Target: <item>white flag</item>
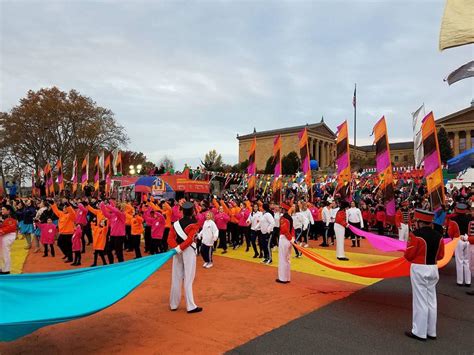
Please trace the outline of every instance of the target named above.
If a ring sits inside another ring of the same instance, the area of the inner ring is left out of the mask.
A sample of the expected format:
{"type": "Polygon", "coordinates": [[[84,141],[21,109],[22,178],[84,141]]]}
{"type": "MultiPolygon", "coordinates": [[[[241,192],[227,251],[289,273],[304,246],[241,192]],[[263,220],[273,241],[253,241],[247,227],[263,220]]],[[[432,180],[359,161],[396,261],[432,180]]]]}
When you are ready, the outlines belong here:
{"type": "Polygon", "coordinates": [[[105,170],[104,166],[105,162],[105,153],[103,150],[99,155],[99,166],[101,174],[101,175],[105,181],[105,170]]]}
{"type": "Polygon", "coordinates": [[[414,146],[415,168],[419,168],[423,159],[424,155],[423,145],[422,138],[422,130],[421,132],[423,116],[421,115],[422,110],[424,115],[424,104],[422,104],[413,114],[412,112],[413,122],[414,146]]]}
{"type": "Polygon", "coordinates": [[[112,153],[112,157],[113,163],[112,161],[113,173],[115,175],[117,175],[117,164],[119,157],[119,149],[117,148],[118,149],[114,149],[112,153]]]}

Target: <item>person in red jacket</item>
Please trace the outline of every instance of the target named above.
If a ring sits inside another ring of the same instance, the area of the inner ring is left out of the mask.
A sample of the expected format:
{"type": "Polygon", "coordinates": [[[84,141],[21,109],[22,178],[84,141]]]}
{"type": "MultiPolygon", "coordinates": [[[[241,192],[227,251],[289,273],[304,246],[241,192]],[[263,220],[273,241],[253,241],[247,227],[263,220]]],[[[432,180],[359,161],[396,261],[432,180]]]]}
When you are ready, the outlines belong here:
{"type": "Polygon", "coordinates": [[[444,244],[442,235],[437,231],[433,229],[432,222],[434,218],[434,213],[429,211],[419,210],[415,210],[414,220],[416,221],[417,228],[414,232],[410,234],[406,250],[404,256],[411,264],[410,271],[410,275],[413,297],[413,313],[412,330],[404,333],[409,337],[423,341],[427,339],[436,339],[436,324],[437,314],[436,285],[439,279],[437,260],[444,258],[444,244]]]}
{"type": "Polygon", "coordinates": [[[379,235],[384,235],[384,231],[386,223],[386,215],[385,210],[383,205],[379,205],[377,208],[377,211],[375,215],[376,223],[377,230],[379,235]]]}
{"type": "Polygon", "coordinates": [[[16,238],[17,225],[17,221],[11,217],[12,208],[9,205],[2,207],[2,217],[0,220],[0,257],[3,261],[3,266],[0,270],[0,275],[10,274],[11,262],[11,246],[16,238]]]}
{"type": "Polygon", "coordinates": [[[170,231],[168,242],[169,248],[174,248],[177,254],[173,256],[172,271],[172,279],[170,297],[170,311],[176,311],[181,301],[181,291],[184,284],[187,313],[197,313],[202,311],[202,308],[197,306],[194,301],[193,291],[192,287],[196,270],[196,246],[194,242],[195,237],[200,228],[194,216],[194,204],[187,202],[182,205],[183,217],[179,220],[174,222],[170,231]]]}

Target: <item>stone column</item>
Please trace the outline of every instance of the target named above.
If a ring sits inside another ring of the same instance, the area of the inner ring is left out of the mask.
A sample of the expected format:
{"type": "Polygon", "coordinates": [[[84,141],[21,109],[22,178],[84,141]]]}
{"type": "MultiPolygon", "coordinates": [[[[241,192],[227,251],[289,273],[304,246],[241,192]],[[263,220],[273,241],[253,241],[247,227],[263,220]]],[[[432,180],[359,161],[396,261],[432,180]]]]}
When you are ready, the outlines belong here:
{"type": "Polygon", "coordinates": [[[316,140],[315,145],[315,160],[317,160],[320,165],[320,144],[319,140],[316,140]]]}
{"type": "Polygon", "coordinates": [[[454,156],[457,156],[459,153],[459,132],[457,131],[455,132],[454,133],[454,147],[453,152],[454,156]]]}
{"type": "Polygon", "coordinates": [[[472,148],[471,139],[471,131],[472,130],[468,129],[466,131],[466,150],[468,150],[472,148]]]}
{"type": "Polygon", "coordinates": [[[320,144],[320,164],[322,168],[325,168],[325,149],[324,142],[321,141],[320,144]]]}

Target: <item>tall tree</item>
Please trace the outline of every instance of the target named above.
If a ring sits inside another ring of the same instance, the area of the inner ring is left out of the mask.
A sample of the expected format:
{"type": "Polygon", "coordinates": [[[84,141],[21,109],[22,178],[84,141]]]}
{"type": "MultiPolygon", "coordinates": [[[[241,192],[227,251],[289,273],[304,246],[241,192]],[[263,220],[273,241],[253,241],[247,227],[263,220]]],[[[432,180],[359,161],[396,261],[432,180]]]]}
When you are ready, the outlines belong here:
{"type": "Polygon", "coordinates": [[[441,160],[444,164],[445,163],[450,159],[453,157],[453,152],[450,144],[448,135],[444,127],[442,127],[438,130],[437,134],[439,147],[440,151],[441,160]]]}
{"type": "Polygon", "coordinates": [[[98,106],[91,98],[81,95],[73,89],[67,93],[53,87],[28,92],[26,97],[21,99],[19,105],[13,107],[9,113],[1,113],[0,118],[0,130],[4,135],[3,139],[10,152],[16,155],[26,165],[35,170],[49,162],[54,162],[61,158],[69,171],[75,156],[82,157],[88,152],[95,155],[101,150],[112,150],[118,147],[125,146],[128,142],[128,138],[123,127],[117,123],[111,110],[98,106]]]}
{"type": "Polygon", "coordinates": [[[201,162],[202,166],[208,171],[223,171],[223,162],[221,154],[218,154],[216,150],[214,149],[207,152],[204,158],[204,162],[202,159],[201,162]]]}
{"type": "Polygon", "coordinates": [[[282,173],[285,174],[293,174],[297,173],[300,169],[301,162],[296,152],[292,151],[286,155],[282,158],[282,173]]]}

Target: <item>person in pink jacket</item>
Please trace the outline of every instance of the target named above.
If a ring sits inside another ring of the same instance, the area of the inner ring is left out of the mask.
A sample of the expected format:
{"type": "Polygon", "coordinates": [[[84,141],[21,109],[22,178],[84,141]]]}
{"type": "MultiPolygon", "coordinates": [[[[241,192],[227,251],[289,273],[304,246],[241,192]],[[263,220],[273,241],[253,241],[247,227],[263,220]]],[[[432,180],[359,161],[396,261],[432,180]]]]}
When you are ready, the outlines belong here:
{"type": "Polygon", "coordinates": [[[223,254],[227,253],[227,239],[226,235],[227,231],[227,225],[230,220],[230,216],[226,213],[225,214],[224,210],[222,206],[220,206],[217,213],[215,215],[214,219],[219,232],[218,236],[219,242],[219,243],[218,247],[223,249],[222,255],[223,254]]]}
{"type": "Polygon", "coordinates": [[[102,202],[100,205],[100,208],[105,217],[109,220],[110,230],[110,240],[108,241],[107,252],[110,264],[113,264],[114,260],[113,256],[112,251],[116,251],[115,252],[118,262],[124,262],[123,252],[123,248],[125,239],[125,228],[126,216],[123,211],[123,207],[121,204],[120,208],[115,207],[113,203],[107,205],[102,202]]]}
{"type": "Polygon", "coordinates": [[[81,265],[81,261],[82,239],[82,228],[80,224],[76,224],[73,236],[72,237],[72,251],[74,255],[74,260],[72,264],[71,265],[75,266],[79,266],[81,265]]]}
{"type": "MultiPolygon", "coordinates": [[[[250,214],[250,210],[246,207],[244,203],[241,203],[240,206],[241,210],[240,211],[237,215],[238,220],[239,236],[239,246],[243,244],[244,239],[245,237],[246,245],[246,252],[248,252],[250,247],[250,243],[249,226],[247,223],[247,220],[250,214]]],[[[234,248],[235,250],[235,245],[234,248]]]]}
{"type": "Polygon", "coordinates": [[[36,224],[40,231],[40,241],[44,248],[44,252],[43,257],[48,257],[48,247],[50,248],[52,257],[55,257],[55,252],[54,247],[55,237],[57,233],[57,226],[53,223],[51,218],[47,218],[47,223],[39,223],[39,219],[36,224]]]}
{"type": "Polygon", "coordinates": [[[144,216],[144,219],[147,225],[151,226],[151,247],[150,254],[154,255],[155,254],[163,252],[166,250],[163,244],[164,242],[163,237],[166,221],[162,214],[153,210],[149,210],[144,216]]]}

